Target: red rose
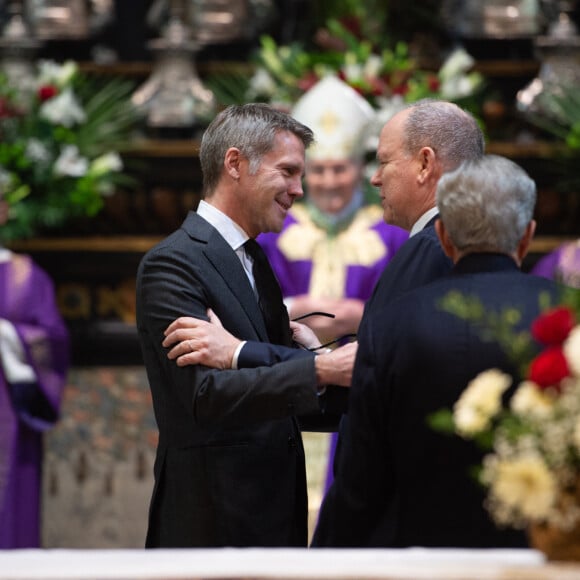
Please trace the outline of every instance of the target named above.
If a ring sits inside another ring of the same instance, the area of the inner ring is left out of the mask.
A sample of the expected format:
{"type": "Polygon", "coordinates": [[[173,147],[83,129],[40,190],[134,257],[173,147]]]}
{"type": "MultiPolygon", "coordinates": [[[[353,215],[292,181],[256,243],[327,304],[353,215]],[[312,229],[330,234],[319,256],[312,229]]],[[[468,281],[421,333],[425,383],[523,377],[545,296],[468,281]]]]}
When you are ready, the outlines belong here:
{"type": "Polygon", "coordinates": [[[345,16],[339,19],[340,24],[349,32],[358,39],[362,39],[363,37],[360,19],[355,16],[345,16]]]}
{"type": "Polygon", "coordinates": [[[562,344],[569,334],[575,324],[575,319],[574,314],[570,308],[562,306],[548,310],[537,318],[533,323],[531,329],[533,337],[540,342],[546,345],[557,345],[562,344]]]}
{"type": "Polygon", "coordinates": [[[542,389],[550,387],[560,390],[560,381],[570,375],[568,364],[561,347],[557,346],[553,346],[548,348],[532,360],[529,371],[529,379],[534,382],[542,389]]]}
{"type": "Polygon", "coordinates": [[[427,82],[428,88],[431,92],[436,92],[439,90],[440,86],[440,82],[438,78],[434,75],[430,75],[427,82]]]}
{"type": "Polygon", "coordinates": [[[56,96],[58,92],[56,88],[52,85],[44,85],[39,88],[38,93],[38,98],[43,102],[48,100],[56,96]]]}
{"type": "Polygon", "coordinates": [[[405,83],[395,87],[391,90],[393,95],[398,95],[403,96],[407,94],[409,90],[409,86],[405,83]]]}

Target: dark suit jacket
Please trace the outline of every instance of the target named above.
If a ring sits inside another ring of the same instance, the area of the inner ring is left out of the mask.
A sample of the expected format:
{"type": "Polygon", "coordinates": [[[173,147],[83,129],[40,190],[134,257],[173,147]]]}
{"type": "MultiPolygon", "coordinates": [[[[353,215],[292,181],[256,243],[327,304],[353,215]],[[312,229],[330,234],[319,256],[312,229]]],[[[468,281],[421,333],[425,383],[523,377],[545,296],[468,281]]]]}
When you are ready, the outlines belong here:
{"type": "MultiPolygon", "coordinates": [[[[373,319],[378,311],[405,293],[439,278],[449,273],[452,268],[452,262],[444,253],[438,239],[434,225],[438,216],[434,216],[423,229],[408,239],[393,257],[381,275],[374,289],[371,297],[366,303],[363,316],[357,334],[363,334],[368,321],[373,319]]],[[[340,454],[341,438],[337,442],[334,461],[335,464],[340,454]]]]}
{"type": "Polygon", "coordinates": [[[487,312],[500,312],[509,307],[521,312],[520,328],[527,329],[539,312],[539,295],[545,291],[555,296],[555,286],[551,281],[522,273],[509,257],[495,254],[474,254],[461,260],[451,274],[406,294],[372,316],[359,338],[360,344],[355,367],[348,414],[341,428],[342,445],[334,482],[323,503],[313,546],[333,546],[392,547],[423,546],[501,547],[526,545],[523,535],[512,531],[499,532],[483,508],[484,491],[468,471],[481,462],[481,453],[474,444],[457,437],[434,432],[426,423],[426,416],[442,408],[451,408],[469,381],[482,371],[494,367],[515,373],[514,367],[497,343],[482,341],[472,324],[442,310],[437,306],[439,299],[451,291],[480,298],[487,312]]]}
{"type": "MultiPolygon", "coordinates": [[[[180,316],[206,317],[207,308],[211,307],[231,333],[242,339],[259,342],[268,340],[260,310],[247,277],[237,256],[216,229],[192,211],[179,229],[147,253],[140,264],[137,279],[137,324],[159,432],[159,441],[155,466],[155,483],[150,512],[147,547],[242,546],[304,546],[307,541],[307,498],[303,447],[295,415],[316,413],[319,409],[313,355],[305,351],[276,347],[278,364],[237,370],[216,370],[201,366],[179,367],[167,358],[167,350],[162,347],[163,332],[169,323],[180,316]]],[[[288,324],[287,313],[281,323],[288,324]]]]}
{"type": "Polygon", "coordinates": [[[428,283],[450,272],[452,268],[452,262],[444,253],[439,242],[434,226],[437,216],[430,220],[422,230],[409,238],[397,252],[384,270],[366,306],[359,330],[363,330],[367,320],[373,318],[375,312],[406,292],[428,283]]]}

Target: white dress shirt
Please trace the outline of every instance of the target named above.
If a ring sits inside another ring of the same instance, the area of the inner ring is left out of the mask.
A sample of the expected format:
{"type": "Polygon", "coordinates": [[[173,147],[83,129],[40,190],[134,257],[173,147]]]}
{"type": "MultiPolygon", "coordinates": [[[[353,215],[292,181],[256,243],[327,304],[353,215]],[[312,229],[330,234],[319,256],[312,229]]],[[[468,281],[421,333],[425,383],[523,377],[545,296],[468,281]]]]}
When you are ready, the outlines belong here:
{"type": "MultiPolygon", "coordinates": [[[[226,241],[232,248],[238,256],[254,290],[256,292],[255,284],[252,272],[252,259],[247,255],[243,246],[249,237],[243,229],[228,216],[215,207],[203,200],[201,200],[198,205],[197,214],[217,229],[226,241]]],[[[237,369],[237,363],[239,355],[246,341],[242,341],[235,351],[231,365],[233,369],[237,369]]]]}
{"type": "Polygon", "coordinates": [[[438,215],[438,208],[434,207],[423,214],[415,223],[412,228],[410,232],[410,237],[411,237],[421,231],[432,218],[438,215]]]}

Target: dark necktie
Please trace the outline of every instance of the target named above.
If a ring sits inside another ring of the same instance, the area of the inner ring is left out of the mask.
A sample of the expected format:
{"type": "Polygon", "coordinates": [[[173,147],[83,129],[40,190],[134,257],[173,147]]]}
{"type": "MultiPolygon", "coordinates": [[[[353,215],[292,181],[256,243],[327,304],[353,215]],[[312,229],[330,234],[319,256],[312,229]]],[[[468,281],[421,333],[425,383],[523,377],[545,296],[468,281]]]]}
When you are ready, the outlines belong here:
{"type": "Polygon", "coordinates": [[[266,327],[270,342],[290,346],[291,340],[287,310],[283,303],[283,298],[279,284],[264,252],[260,245],[253,239],[249,239],[244,245],[245,252],[253,259],[253,266],[252,271],[258,296],[258,301],[266,327]]]}

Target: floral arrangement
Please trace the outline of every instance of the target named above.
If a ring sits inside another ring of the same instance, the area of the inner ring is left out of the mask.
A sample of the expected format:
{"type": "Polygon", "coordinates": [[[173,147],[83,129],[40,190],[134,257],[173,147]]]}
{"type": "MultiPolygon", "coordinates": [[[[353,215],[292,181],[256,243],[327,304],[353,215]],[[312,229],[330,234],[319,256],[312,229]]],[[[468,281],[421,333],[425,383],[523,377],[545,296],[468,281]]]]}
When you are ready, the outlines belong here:
{"type": "Polygon", "coordinates": [[[99,84],[84,77],[72,60],[61,64],[51,61],[40,61],[36,64],[35,75],[25,83],[0,72],[0,192],[8,205],[8,220],[0,230],[1,237],[6,240],[28,237],[62,225],[70,218],[96,215],[103,206],[103,197],[113,193],[115,185],[128,182],[118,150],[126,141],[138,117],[129,100],[132,86],[125,81],[114,80],[99,84]]]}
{"type": "Polygon", "coordinates": [[[474,60],[464,49],[458,49],[451,53],[437,72],[421,69],[410,55],[408,45],[401,41],[392,46],[380,47],[360,34],[360,27],[354,26],[350,20],[329,19],[323,29],[318,32],[316,40],[319,48],[315,50],[307,50],[302,42],[279,46],[272,37],[265,35],[260,38],[260,48],[254,55],[254,73],[248,78],[241,74],[235,79],[229,78],[230,83],[214,78],[210,80],[212,88],[222,102],[257,101],[268,102],[289,110],[301,95],[327,74],[335,74],[365,97],[378,112],[380,120],[385,120],[405,103],[428,97],[441,98],[460,102],[469,108],[475,107],[474,98],[481,93],[485,83],[482,75],[472,70],[474,60]]]}
{"type": "MultiPolygon", "coordinates": [[[[514,386],[510,376],[496,369],[485,370],[471,381],[451,410],[443,410],[430,418],[432,426],[440,430],[452,431],[467,439],[474,439],[487,451],[478,477],[488,490],[486,507],[498,525],[523,528],[533,524],[546,524],[561,529],[569,529],[580,522],[580,326],[578,293],[571,292],[562,305],[546,309],[534,322],[530,332],[510,337],[518,356],[532,351],[534,340],[543,347],[525,366],[524,380],[514,386]]],[[[503,344],[510,343],[509,332],[503,332],[503,344]]]]}

